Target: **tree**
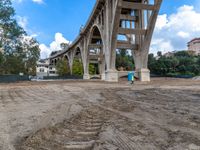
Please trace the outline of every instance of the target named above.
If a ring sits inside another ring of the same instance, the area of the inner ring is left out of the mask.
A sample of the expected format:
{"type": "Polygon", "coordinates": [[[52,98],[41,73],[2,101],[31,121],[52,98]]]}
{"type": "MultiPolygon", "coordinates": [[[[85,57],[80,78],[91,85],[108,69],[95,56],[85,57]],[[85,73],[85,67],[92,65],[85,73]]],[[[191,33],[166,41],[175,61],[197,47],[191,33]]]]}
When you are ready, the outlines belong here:
{"type": "Polygon", "coordinates": [[[175,53],[175,57],[190,57],[191,56],[188,51],[179,51],[175,53]]]}
{"type": "Polygon", "coordinates": [[[123,68],[123,70],[127,70],[127,71],[135,69],[134,68],[134,66],[133,57],[129,55],[128,51],[124,50],[118,50],[116,56],[116,68],[118,69],[123,68]]]}
{"type": "Polygon", "coordinates": [[[160,58],[162,56],[162,52],[160,51],[158,51],[157,54],[160,58]]]}
{"type": "Polygon", "coordinates": [[[0,3],[0,27],[1,33],[0,31],[1,36],[0,40],[0,44],[4,51],[4,53],[9,54],[16,50],[16,47],[20,41],[20,37],[26,32],[19,26],[14,18],[14,16],[15,12],[13,6],[12,8],[12,4],[10,0],[1,0],[0,3]]]}
{"type": "Polygon", "coordinates": [[[92,75],[99,73],[98,72],[98,63],[97,65],[95,64],[89,64],[89,74],[92,75]]]}
{"type": "Polygon", "coordinates": [[[20,27],[14,17],[15,13],[15,12],[12,6],[11,0],[1,0],[0,3],[0,48],[3,52],[1,56],[0,73],[3,74],[17,74],[21,72],[28,74],[34,75],[35,74],[35,70],[36,62],[39,58],[39,45],[37,41],[31,37],[27,35],[23,28],[20,27]]]}
{"type": "Polygon", "coordinates": [[[197,60],[197,64],[199,65],[200,68],[200,56],[198,56],[197,60]]]}
{"type": "Polygon", "coordinates": [[[61,43],[60,45],[62,50],[66,50],[69,46],[69,44],[67,43],[61,43]]]}
{"type": "Polygon", "coordinates": [[[21,44],[18,48],[19,49],[18,52],[20,55],[22,57],[25,70],[25,73],[31,75],[35,75],[36,73],[35,66],[37,65],[36,63],[39,58],[40,55],[39,46],[38,42],[33,38],[28,36],[24,36],[21,44]]]}
{"type": "Polygon", "coordinates": [[[56,69],[58,73],[60,76],[64,76],[70,73],[69,65],[66,59],[63,59],[59,60],[56,66],[56,69]]]}
{"type": "Polygon", "coordinates": [[[3,66],[4,58],[2,52],[0,52],[0,75],[3,71],[3,66]]]}
{"type": "Polygon", "coordinates": [[[73,64],[73,71],[72,71],[74,75],[83,75],[83,65],[81,61],[77,58],[75,58],[73,64]]]}
{"type": "Polygon", "coordinates": [[[153,55],[149,55],[149,60],[148,65],[151,72],[152,73],[159,75],[166,76],[171,75],[169,76],[186,75],[191,75],[189,76],[199,75],[200,73],[200,60],[199,56],[194,56],[185,51],[180,51],[176,53],[171,57],[167,57],[163,56],[159,58],[161,59],[155,60],[157,59],[153,58],[153,55]]]}

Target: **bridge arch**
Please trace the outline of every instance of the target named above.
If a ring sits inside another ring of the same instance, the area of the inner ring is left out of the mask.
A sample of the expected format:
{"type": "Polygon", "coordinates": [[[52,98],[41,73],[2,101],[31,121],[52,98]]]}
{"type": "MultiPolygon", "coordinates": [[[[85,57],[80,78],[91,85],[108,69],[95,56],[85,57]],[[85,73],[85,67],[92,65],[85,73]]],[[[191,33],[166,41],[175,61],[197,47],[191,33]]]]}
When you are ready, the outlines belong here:
{"type": "Polygon", "coordinates": [[[82,76],[84,73],[83,65],[82,52],[80,47],[78,46],[77,46],[74,51],[73,57],[71,61],[72,61],[72,69],[71,67],[72,71],[72,74],[77,75],[78,75],[82,76]]]}
{"type": "Polygon", "coordinates": [[[67,71],[66,73],[68,74],[71,73],[70,62],[70,61],[69,57],[66,53],[62,59],[65,61],[66,61],[67,71]]]}
{"type": "Polygon", "coordinates": [[[89,37],[89,43],[91,43],[91,40],[94,35],[94,31],[98,32],[98,36],[99,35],[101,39],[103,44],[104,44],[103,37],[103,31],[100,26],[101,25],[96,24],[92,24],[94,25],[91,27],[89,34],[90,32],[89,37]]]}
{"type": "Polygon", "coordinates": [[[104,43],[102,31],[100,27],[96,24],[94,24],[91,29],[90,31],[89,40],[88,49],[88,53],[89,61],[88,59],[89,67],[89,71],[91,78],[102,78],[100,79],[105,80],[105,74],[104,76],[105,70],[105,66],[104,49],[104,43]]]}

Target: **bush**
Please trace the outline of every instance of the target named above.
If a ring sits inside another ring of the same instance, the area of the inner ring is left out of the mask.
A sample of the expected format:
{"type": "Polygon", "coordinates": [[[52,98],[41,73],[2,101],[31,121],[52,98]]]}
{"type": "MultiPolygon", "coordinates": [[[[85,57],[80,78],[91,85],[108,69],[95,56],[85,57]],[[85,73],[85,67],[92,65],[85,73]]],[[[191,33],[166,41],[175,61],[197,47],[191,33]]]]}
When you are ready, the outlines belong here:
{"type": "Polygon", "coordinates": [[[151,72],[152,73],[157,75],[166,76],[171,76],[171,77],[188,75],[189,76],[193,76],[200,75],[200,56],[195,56],[191,55],[186,51],[181,51],[176,53],[175,52],[174,56],[168,57],[162,56],[157,60],[154,58],[152,54],[149,54],[149,59],[148,66],[151,72]]]}

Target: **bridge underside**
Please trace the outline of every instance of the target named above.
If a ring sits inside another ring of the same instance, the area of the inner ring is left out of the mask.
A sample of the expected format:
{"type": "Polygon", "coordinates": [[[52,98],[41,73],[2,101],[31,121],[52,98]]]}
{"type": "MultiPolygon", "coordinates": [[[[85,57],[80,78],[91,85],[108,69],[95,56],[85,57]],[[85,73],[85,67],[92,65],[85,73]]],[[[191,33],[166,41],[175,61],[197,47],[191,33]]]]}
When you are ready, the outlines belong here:
{"type": "MultiPolygon", "coordinates": [[[[161,4],[163,0],[97,0],[97,1],[90,17],[84,28],[80,29],[80,34],[74,42],[69,46],[64,48],[60,53],[55,55],[50,58],[53,63],[58,60],[67,57],[68,63],[72,69],[74,59],[77,54],[77,48],[80,52],[80,58],[83,64],[84,79],[90,79],[89,64],[95,64],[99,66],[97,71],[100,75],[102,80],[111,81],[117,82],[119,77],[118,72],[115,67],[116,55],[116,49],[125,50],[131,50],[133,57],[135,65],[136,74],[141,81],[150,81],[150,72],[147,67],[149,49],[156,21],[161,4]]],[[[70,68],[72,74],[72,70],[70,68]]]]}

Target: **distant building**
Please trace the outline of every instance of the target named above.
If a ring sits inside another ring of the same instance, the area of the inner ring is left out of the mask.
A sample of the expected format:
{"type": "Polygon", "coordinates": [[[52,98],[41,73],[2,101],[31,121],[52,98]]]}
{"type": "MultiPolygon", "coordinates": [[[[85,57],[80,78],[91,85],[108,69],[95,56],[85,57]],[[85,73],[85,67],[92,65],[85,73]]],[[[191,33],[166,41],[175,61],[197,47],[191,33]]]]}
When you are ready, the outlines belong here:
{"type": "Polygon", "coordinates": [[[188,51],[193,54],[198,55],[200,55],[200,38],[195,38],[189,42],[188,43],[188,51]]]}
{"type": "Polygon", "coordinates": [[[49,76],[49,63],[48,59],[43,59],[45,60],[40,60],[37,62],[36,73],[37,77],[40,77],[49,76]]]}
{"type": "Polygon", "coordinates": [[[177,51],[171,51],[173,52],[168,52],[163,55],[163,56],[168,57],[173,57],[174,55],[177,51]]]}
{"type": "Polygon", "coordinates": [[[39,77],[43,78],[45,76],[58,76],[55,66],[50,65],[49,59],[42,59],[37,62],[36,72],[36,76],[39,77]]]}

